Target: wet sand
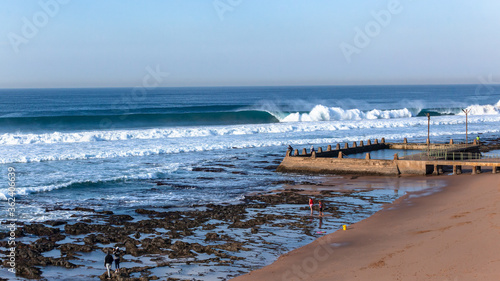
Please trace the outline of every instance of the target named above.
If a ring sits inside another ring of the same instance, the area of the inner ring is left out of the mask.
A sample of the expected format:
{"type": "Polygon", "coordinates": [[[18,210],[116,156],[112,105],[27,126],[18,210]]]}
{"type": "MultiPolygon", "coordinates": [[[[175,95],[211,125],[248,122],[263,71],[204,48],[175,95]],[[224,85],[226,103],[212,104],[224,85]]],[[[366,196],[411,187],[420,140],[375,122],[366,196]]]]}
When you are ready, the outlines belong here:
{"type": "Polygon", "coordinates": [[[253,280],[441,280],[500,280],[500,176],[491,174],[442,177],[448,181],[448,185],[439,192],[429,195],[428,191],[409,193],[367,219],[348,227],[346,231],[340,230],[320,238],[305,246],[283,255],[273,264],[234,279],[238,281],[253,280]]]}

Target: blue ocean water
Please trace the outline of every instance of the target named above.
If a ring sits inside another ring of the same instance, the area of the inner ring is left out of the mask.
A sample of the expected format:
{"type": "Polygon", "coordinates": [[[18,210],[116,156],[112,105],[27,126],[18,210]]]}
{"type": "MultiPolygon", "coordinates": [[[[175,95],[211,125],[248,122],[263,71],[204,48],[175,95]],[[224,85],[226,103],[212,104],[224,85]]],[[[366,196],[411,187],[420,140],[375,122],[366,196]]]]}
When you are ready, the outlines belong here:
{"type": "MultiPolygon", "coordinates": [[[[437,86],[365,86],[166,88],[151,89],[141,92],[127,88],[85,89],[0,89],[0,167],[4,172],[9,167],[15,167],[17,174],[18,209],[21,220],[37,221],[58,217],[70,217],[71,212],[44,212],[55,207],[70,208],[78,206],[127,212],[138,207],[171,205],[184,206],[192,204],[236,202],[247,193],[279,188],[284,181],[302,182],[308,177],[275,173],[274,170],[283,157],[288,143],[297,148],[363,140],[385,137],[389,141],[399,141],[406,137],[411,141],[423,141],[427,136],[427,113],[431,113],[431,137],[433,141],[465,140],[465,118],[461,109],[470,108],[469,132],[487,137],[498,137],[500,130],[500,87],[489,85],[441,85],[437,86]]],[[[7,188],[1,187],[0,198],[6,201],[7,188]]]]}

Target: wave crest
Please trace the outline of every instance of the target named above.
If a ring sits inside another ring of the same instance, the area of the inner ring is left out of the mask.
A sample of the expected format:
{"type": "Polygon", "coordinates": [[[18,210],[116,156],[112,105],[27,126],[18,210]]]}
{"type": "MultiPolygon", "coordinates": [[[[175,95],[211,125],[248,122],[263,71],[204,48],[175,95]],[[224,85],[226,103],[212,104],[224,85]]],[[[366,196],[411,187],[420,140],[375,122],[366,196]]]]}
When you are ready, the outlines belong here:
{"type": "MultiPolygon", "coordinates": [[[[472,105],[467,107],[466,109],[471,113],[468,114],[473,115],[496,115],[500,114],[500,100],[494,105],[472,105]]],[[[465,113],[461,111],[460,115],[465,115],[465,113]]]]}
{"type": "Polygon", "coordinates": [[[406,118],[412,117],[416,115],[406,108],[402,109],[388,110],[382,110],[374,109],[366,112],[359,109],[343,109],[339,107],[327,107],[323,105],[317,105],[308,113],[293,113],[280,120],[282,122],[299,122],[322,121],[332,121],[351,120],[374,119],[406,118]]]}

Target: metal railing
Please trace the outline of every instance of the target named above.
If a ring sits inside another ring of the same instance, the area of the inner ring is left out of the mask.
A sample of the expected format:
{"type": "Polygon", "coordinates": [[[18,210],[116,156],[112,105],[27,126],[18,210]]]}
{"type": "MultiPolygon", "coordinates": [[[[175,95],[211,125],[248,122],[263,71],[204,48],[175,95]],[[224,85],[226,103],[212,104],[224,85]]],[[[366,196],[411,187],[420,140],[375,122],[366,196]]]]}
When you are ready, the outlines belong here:
{"type": "Polygon", "coordinates": [[[400,159],[407,160],[449,160],[454,161],[475,160],[481,160],[498,159],[500,162],[500,154],[485,154],[474,152],[451,152],[448,150],[431,150],[429,151],[425,151],[421,153],[405,156],[400,159]]]}

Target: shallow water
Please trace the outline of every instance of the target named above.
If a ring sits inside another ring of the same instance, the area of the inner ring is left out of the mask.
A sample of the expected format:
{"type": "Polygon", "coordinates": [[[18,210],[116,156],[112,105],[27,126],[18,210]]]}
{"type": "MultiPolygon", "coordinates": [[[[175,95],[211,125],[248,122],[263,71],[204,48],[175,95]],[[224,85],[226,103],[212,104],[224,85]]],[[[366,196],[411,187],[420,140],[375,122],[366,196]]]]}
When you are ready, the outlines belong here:
{"type": "MultiPolygon", "coordinates": [[[[329,191],[332,196],[323,199],[327,207],[338,207],[339,217],[332,216],[326,211],[324,217],[310,216],[308,208],[302,205],[292,204],[273,205],[263,209],[247,209],[247,220],[259,214],[265,214],[288,215],[285,219],[276,220],[260,226],[257,234],[250,233],[250,229],[228,228],[228,224],[222,221],[212,220],[206,223],[217,225],[215,229],[209,230],[195,229],[193,235],[180,239],[185,242],[207,245],[204,234],[211,232],[227,234],[236,241],[242,242],[249,251],[231,252],[226,252],[231,255],[246,258],[242,260],[237,260],[232,264],[224,265],[213,262],[207,262],[196,263],[214,257],[206,254],[200,254],[194,258],[170,259],[166,256],[158,255],[148,255],[141,257],[126,255],[122,258],[121,267],[148,266],[156,266],[157,262],[150,260],[160,257],[162,262],[169,262],[171,265],[154,268],[150,270],[152,274],[162,279],[170,277],[175,278],[203,280],[222,280],[239,275],[264,266],[273,262],[281,255],[291,250],[309,243],[321,236],[338,230],[345,224],[349,225],[368,217],[381,208],[384,204],[389,203],[410,191],[429,191],[420,192],[419,196],[424,196],[429,192],[434,192],[444,185],[444,181],[440,179],[425,179],[415,180],[403,178],[376,179],[372,181],[362,179],[352,180],[336,178],[318,178],[316,185],[292,186],[297,188],[312,192],[329,191]],[[305,227],[285,226],[291,222],[301,222],[305,227]],[[336,181],[335,186],[327,186],[328,181],[336,181]],[[316,233],[324,230],[326,233],[316,233]],[[192,261],[188,265],[185,261],[192,261]]],[[[89,276],[102,274],[104,270],[101,265],[105,254],[100,250],[90,253],[80,253],[77,260],[71,262],[84,266],[71,270],[56,267],[42,268],[44,277],[56,280],[65,276],[75,280],[88,280],[89,276]]],[[[62,241],[57,244],[81,241],[86,235],[79,235],[62,241]]],[[[60,257],[59,249],[45,253],[45,256],[60,257]]],[[[141,239],[147,237],[154,238],[153,234],[142,234],[141,239]]],[[[0,277],[7,277],[6,272],[0,273],[0,277]]],[[[102,247],[110,247],[114,245],[104,245],[98,244],[102,247]]],[[[211,242],[212,245],[221,242],[211,242]]],[[[173,243],[179,239],[173,239],[173,243]]]]}

